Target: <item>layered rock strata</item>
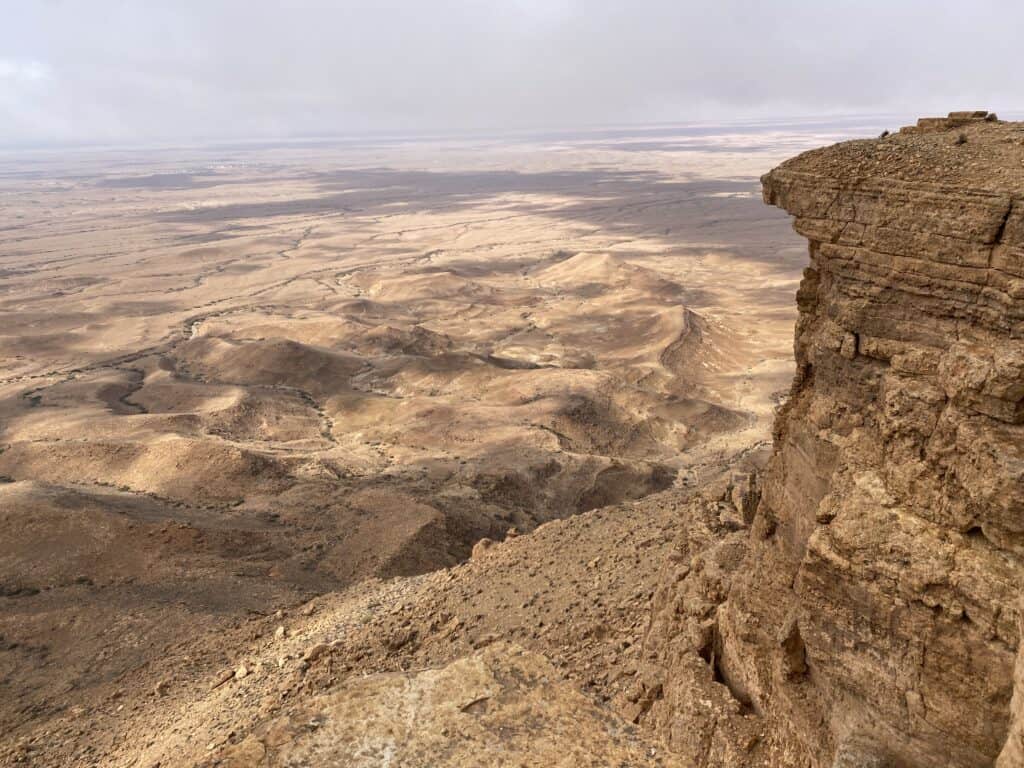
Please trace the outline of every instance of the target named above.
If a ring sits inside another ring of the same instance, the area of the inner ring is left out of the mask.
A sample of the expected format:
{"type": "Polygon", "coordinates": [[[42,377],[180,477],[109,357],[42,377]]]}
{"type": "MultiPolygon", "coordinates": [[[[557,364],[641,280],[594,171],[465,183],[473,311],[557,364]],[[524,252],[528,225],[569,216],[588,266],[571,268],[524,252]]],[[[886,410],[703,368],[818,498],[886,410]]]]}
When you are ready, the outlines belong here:
{"type": "Polygon", "coordinates": [[[809,240],[810,261],[799,289],[795,350],[798,370],[790,397],[775,422],[775,453],[763,478],[760,501],[750,526],[723,501],[698,502],[658,597],[646,644],[648,661],[638,713],[699,764],[825,766],[991,766],[1003,752],[999,766],[1021,765],[1021,672],[1014,687],[1024,569],[1024,124],[985,119],[984,113],[958,113],[879,140],[849,142],[805,153],[763,177],[765,201],[795,215],[795,229],[809,240]],[[686,689],[705,691],[716,688],[733,698],[732,709],[704,693],[704,706],[680,706],[686,689]]]}

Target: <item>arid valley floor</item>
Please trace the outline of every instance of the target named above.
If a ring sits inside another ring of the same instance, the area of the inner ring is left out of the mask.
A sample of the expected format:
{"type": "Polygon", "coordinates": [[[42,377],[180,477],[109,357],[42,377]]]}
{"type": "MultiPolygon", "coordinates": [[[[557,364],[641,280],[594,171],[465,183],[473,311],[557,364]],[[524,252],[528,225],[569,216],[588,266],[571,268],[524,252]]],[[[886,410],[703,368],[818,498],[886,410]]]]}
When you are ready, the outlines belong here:
{"type": "MultiPolygon", "coordinates": [[[[808,255],[784,212],[763,205],[758,177],[790,155],[846,136],[878,133],[872,125],[769,125],[617,131],[511,140],[319,142],[127,151],[31,152],[0,159],[0,764],[137,766],[259,763],[238,723],[271,723],[303,691],[354,699],[336,704],[358,714],[328,727],[290,710],[291,722],[351,746],[347,762],[330,763],[309,738],[289,765],[382,765],[388,739],[408,745],[398,765],[430,765],[395,728],[408,720],[422,674],[472,712],[490,698],[495,679],[544,680],[480,714],[511,733],[491,765],[675,764],[642,732],[610,723],[629,709],[629,674],[654,583],[671,545],[673,513],[694,487],[721,481],[726,465],[757,467],[767,455],[772,418],[793,377],[794,294],[808,255]],[[526,714],[545,720],[548,742],[514,734],[526,714]]],[[[487,738],[467,731],[447,765],[486,754],[487,738]]],[[[415,709],[437,739],[453,725],[415,709]]]]}

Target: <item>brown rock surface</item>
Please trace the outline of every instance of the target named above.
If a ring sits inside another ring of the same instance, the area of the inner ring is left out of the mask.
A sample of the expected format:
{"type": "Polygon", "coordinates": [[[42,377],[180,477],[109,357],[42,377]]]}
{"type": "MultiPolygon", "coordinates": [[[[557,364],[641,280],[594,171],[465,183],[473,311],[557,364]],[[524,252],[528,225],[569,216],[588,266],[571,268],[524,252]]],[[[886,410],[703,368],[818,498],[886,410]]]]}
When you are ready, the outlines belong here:
{"type": "MultiPolygon", "coordinates": [[[[635,502],[593,510],[493,545],[484,557],[418,577],[366,581],[345,590],[320,596],[304,607],[253,618],[236,631],[204,634],[133,674],[126,696],[130,709],[103,708],[90,714],[91,742],[103,744],[99,765],[212,765],[229,753],[237,760],[254,752],[272,730],[282,740],[267,758],[269,765],[284,764],[307,746],[284,744],[303,734],[289,726],[311,721],[312,713],[361,706],[365,723],[386,719],[392,691],[476,685],[478,672],[506,676],[517,669],[528,677],[509,688],[509,706],[464,733],[451,729],[449,743],[460,733],[472,744],[482,744],[480,726],[486,723],[497,741],[515,709],[536,735],[568,715],[581,717],[579,740],[565,743],[592,750],[600,765],[619,765],[610,756],[627,755],[625,744],[641,744],[665,755],[657,739],[633,730],[630,714],[643,632],[659,569],[668,554],[685,494],[675,489],[635,502]],[[508,643],[524,648],[522,660],[500,661],[503,651],[480,655],[508,643]],[[154,685],[173,674],[176,682],[164,697],[150,696],[154,685]],[[244,663],[249,674],[237,680],[233,672],[244,663]],[[539,675],[550,679],[533,691],[539,675]],[[601,724],[590,716],[603,711],[601,724]],[[611,740],[602,747],[598,735],[611,740]]],[[[533,760],[522,742],[509,745],[508,765],[573,765],[580,752],[568,752],[563,763],[552,762],[541,738],[533,760]]],[[[494,760],[442,760],[428,750],[393,765],[494,765],[494,760]]],[[[444,724],[417,729],[409,738],[426,750],[444,724]]],[[[426,701],[421,716],[439,722],[449,716],[426,701]]],[[[626,765],[648,765],[638,750],[626,765]]],[[[330,765],[329,758],[318,752],[312,765],[330,765]]]]}
{"type": "MultiPolygon", "coordinates": [[[[765,200],[795,215],[795,228],[810,241],[810,262],[799,291],[796,348],[798,371],[790,399],[776,422],[774,454],[764,478],[763,496],[748,536],[731,531],[699,504],[660,591],[646,647],[653,663],[647,686],[659,691],[646,717],[677,748],[694,749],[694,725],[723,738],[698,745],[699,759],[739,766],[729,752],[755,712],[766,743],[745,758],[746,764],[832,766],[989,766],[1003,750],[1001,766],[1021,765],[1020,723],[1006,746],[1020,633],[1018,600],[1024,568],[1024,125],[955,116],[879,140],[847,142],[801,155],[763,177],[765,200]],[[704,675],[725,684],[738,706],[694,715],[685,695],[698,657],[706,660],[704,675]]],[[[1019,666],[1014,711],[1021,718],[1019,666]]]]}
{"type": "MultiPolygon", "coordinates": [[[[996,764],[998,768],[1014,768],[1024,764],[1024,645],[1019,644],[1017,661],[1014,676],[1014,694],[1011,704],[1011,721],[1010,728],[1005,745],[996,764]]],[[[1024,612],[1018,615],[1019,625],[1019,631],[1024,622],[1024,612]]]]}
{"type": "Polygon", "coordinates": [[[683,764],[631,726],[616,720],[566,680],[544,657],[514,644],[499,643],[441,668],[409,673],[381,673],[357,679],[331,694],[310,701],[288,714],[266,723],[246,739],[225,749],[219,764],[225,768],[251,768],[282,765],[343,766],[347,768],[375,768],[388,765],[424,768],[439,766],[593,766],[628,765],[675,766],[683,764]]]}

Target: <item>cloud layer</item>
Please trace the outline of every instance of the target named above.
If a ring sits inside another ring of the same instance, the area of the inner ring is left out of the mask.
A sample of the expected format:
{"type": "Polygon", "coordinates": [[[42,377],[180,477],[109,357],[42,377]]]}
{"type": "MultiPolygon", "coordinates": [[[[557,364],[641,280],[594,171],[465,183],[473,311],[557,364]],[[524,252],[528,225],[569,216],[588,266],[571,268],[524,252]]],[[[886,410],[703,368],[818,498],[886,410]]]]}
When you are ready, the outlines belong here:
{"type": "Polygon", "coordinates": [[[558,128],[605,124],[888,111],[922,113],[974,107],[1008,110],[1024,108],[1020,31],[1024,28],[1024,4],[997,0],[633,0],[360,0],[271,2],[266,0],[89,0],[1,0],[5,21],[0,27],[0,144],[67,142],[186,141],[227,138],[558,128]]]}

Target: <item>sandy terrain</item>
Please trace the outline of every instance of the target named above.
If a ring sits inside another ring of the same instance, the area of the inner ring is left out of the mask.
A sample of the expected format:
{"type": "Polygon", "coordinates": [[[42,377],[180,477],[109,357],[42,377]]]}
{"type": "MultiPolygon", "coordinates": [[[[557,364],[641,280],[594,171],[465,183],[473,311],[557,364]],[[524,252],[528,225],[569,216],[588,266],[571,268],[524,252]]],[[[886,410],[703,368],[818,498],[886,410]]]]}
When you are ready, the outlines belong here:
{"type": "MultiPolygon", "coordinates": [[[[762,205],[756,176],[785,157],[833,138],[824,127],[636,131],[513,141],[327,143],[127,152],[113,150],[0,158],[0,602],[0,727],[25,761],[46,752],[50,764],[130,764],[142,743],[125,748],[118,734],[145,714],[155,683],[166,678],[168,658],[184,678],[199,682],[250,641],[251,623],[330,591],[344,603],[383,583],[380,610],[396,608],[388,594],[421,588],[418,576],[465,561],[475,543],[592,510],[624,510],[653,493],[665,501],[640,507],[657,518],[728,462],[766,446],[772,413],[792,379],[793,296],[806,254],[783,213],[762,205]]],[[[623,595],[641,594],[660,563],[654,557],[619,570],[623,595]]],[[[556,613],[571,608],[578,579],[557,592],[556,613]]],[[[423,651],[430,663],[449,663],[455,653],[445,644],[423,651]]],[[[149,739],[165,761],[184,745],[149,739]]],[[[624,542],[621,520],[595,542],[624,542]]],[[[536,627],[530,611],[501,621],[536,627]]]]}

